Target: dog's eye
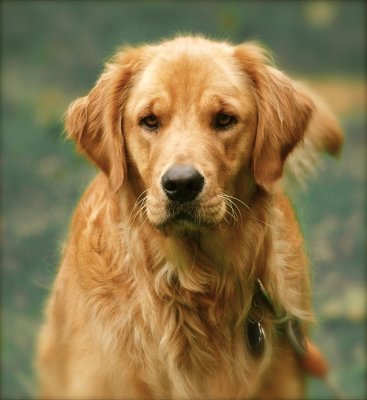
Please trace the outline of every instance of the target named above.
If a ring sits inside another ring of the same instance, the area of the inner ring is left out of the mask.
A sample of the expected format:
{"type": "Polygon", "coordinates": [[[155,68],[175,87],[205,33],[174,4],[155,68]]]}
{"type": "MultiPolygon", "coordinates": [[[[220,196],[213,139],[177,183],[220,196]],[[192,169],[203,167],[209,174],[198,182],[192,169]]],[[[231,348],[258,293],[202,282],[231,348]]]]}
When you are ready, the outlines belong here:
{"type": "Polygon", "coordinates": [[[145,128],[150,130],[154,130],[158,129],[159,125],[159,122],[157,117],[153,114],[151,114],[146,117],[142,119],[141,118],[140,125],[141,125],[145,128]]]}
{"type": "Polygon", "coordinates": [[[228,128],[237,122],[236,118],[228,114],[224,113],[218,113],[215,118],[214,123],[214,127],[217,129],[226,129],[228,128]]]}

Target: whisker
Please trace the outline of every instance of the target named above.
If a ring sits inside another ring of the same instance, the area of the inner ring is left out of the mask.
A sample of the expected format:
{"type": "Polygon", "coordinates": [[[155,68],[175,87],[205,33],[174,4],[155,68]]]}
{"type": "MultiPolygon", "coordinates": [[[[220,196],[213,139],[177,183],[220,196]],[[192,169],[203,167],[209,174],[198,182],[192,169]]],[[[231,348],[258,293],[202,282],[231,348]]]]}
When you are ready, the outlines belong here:
{"type": "Polygon", "coordinates": [[[235,207],[236,211],[237,211],[236,214],[240,215],[242,219],[242,215],[240,210],[238,206],[229,198],[227,198],[227,201],[229,201],[229,205],[230,203],[231,207],[235,207]]]}
{"type": "Polygon", "coordinates": [[[227,198],[227,202],[228,202],[231,208],[237,217],[237,221],[242,224],[242,215],[241,211],[237,205],[229,198],[227,198]]]}
{"type": "Polygon", "coordinates": [[[143,201],[140,202],[139,206],[136,210],[134,214],[133,213],[131,220],[130,218],[130,223],[132,223],[137,219],[140,214],[141,216],[142,207],[143,207],[145,203],[144,198],[143,201]]]}
{"type": "Polygon", "coordinates": [[[244,206],[250,212],[250,216],[255,220],[261,223],[265,226],[272,228],[274,228],[272,225],[262,220],[257,217],[256,216],[250,206],[241,200],[224,192],[222,192],[222,196],[226,199],[228,199],[239,211],[240,216],[241,214],[241,220],[242,218],[242,214],[239,209],[239,207],[234,203],[237,202],[244,206]]]}
{"type": "Polygon", "coordinates": [[[223,218],[224,222],[230,225],[230,221],[228,219],[226,215],[224,215],[223,218]]]}
{"type": "Polygon", "coordinates": [[[246,203],[239,199],[224,192],[223,191],[223,195],[227,198],[233,201],[233,200],[238,202],[244,206],[249,210],[252,211],[252,210],[249,205],[246,204],[246,203]]]}
{"type": "Polygon", "coordinates": [[[240,224],[239,223],[238,215],[242,218],[242,217],[240,213],[236,211],[236,208],[239,210],[237,206],[229,199],[223,194],[221,194],[222,199],[223,199],[226,206],[225,209],[224,221],[228,224],[230,225],[232,220],[234,221],[234,225],[240,224]],[[229,215],[230,219],[228,219],[226,215],[229,215]]]}
{"type": "Polygon", "coordinates": [[[143,228],[148,221],[147,205],[146,202],[145,202],[141,209],[143,220],[141,225],[141,229],[143,229],[143,228]]]}
{"type": "Polygon", "coordinates": [[[129,218],[130,223],[133,223],[141,211],[144,206],[147,196],[145,196],[148,190],[145,190],[140,194],[135,203],[133,208],[130,213],[129,218]]]}
{"type": "Polygon", "coordinates": [[[228,207],[226,207],[225,213],[229,215],[234,222],[234,226],[235,225],[239,223],[239,219],[238,219],[236,210],[234,209],[232,204],[230,203],[232,202],[227,199],[225,199],[225,203],[228,207]],[[229,207],[229,209],[227,208],[229,207]]]}

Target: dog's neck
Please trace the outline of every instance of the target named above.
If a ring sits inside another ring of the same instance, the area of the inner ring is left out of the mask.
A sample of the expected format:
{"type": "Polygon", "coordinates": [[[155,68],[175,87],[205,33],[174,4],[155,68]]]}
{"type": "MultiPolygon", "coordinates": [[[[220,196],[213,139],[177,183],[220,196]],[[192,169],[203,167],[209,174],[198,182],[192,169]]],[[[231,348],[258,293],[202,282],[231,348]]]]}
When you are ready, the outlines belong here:
{"type": "Polygon", "coordinates": [[[151,226],[146,221],[143,230],[140,224],[136,224],[133,229],[129,228],[131,237],[129,241],[131,250],[141,254],[137,240],[144,243],[145,252],[150,254],[148,262],[142,263],[148,270],[137,267],[137,279],[143,279],[151,283],[152,289],[160,297],[170,297],[180,302],[192,302],[193,307],[196,299],[205,297],[214,302],[228,303],[228,307],[236,302],[238,307],[232,307],[230,314],[238,314],[237,318],[243,318],[243,312],[248,309],[253,295],[255,279],[261,277],[267,268],[267,258],[263,255],[270,253],[271,234],[268,228],[268,213],[271,196],[261,190],[253,194],[252,202],[247,202],[245,207],[238,206],[241,214],[236,222],[222,224],[214,229],[207,228],[188,234],[167,234],[151,226]]]}

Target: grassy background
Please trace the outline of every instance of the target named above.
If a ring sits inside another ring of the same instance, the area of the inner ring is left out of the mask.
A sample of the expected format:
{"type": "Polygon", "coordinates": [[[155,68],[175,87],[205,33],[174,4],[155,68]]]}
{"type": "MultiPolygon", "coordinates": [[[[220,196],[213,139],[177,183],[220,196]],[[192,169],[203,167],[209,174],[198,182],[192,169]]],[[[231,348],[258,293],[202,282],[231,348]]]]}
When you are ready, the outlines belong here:
{"type": "MultiPolygon", "coordinates": [[[[332,377],[351,399],[366,399],[365,272],[366,251],[365,216],[366,195],[365,164],[366,105],[365,92],[365,23],[366,7],[362,1],[139,1],[1,1],[1,230],[1,399],[25,399],[36,398],[33,362],[35,340],[42,317],[43,305],[58,264],[59,254],[73,208],[87,183],[95,173],[94,169],[74,154],[72,145],[63,140],[61,118],[71,100],[87,93],[99,75],[104,61],[122,44],[148,42],[172,36],[177,32],[199,32],[215,38],[239,42],[256,38],[273,50],[277,64],[291,74],[307,81],[326,98],[337,113],[345,130],[346,144],[341,160],[325,159],[320,172],[312,181],[307,190],[296,193],[295,202],[304,231],[312,264],[316,311],[320,321],[313,333],[314,339],[330,360],[332,377]]],[[[309,399],[333,398],[325,386],[310,378],[309,399]]]]}

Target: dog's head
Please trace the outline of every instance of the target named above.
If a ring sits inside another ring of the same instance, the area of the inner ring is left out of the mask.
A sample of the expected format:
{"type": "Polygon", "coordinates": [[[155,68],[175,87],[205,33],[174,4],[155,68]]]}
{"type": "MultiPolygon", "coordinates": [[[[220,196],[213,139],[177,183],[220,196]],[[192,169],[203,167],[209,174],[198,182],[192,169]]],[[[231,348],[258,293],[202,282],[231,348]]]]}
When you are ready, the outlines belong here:
{"type": "Polygon", "coordinates": [[[232,46],[199,38],[187,37],[177,39],[157,45],[123,50],[108,64],[106,70],[88,96],[79,99],[70,106],[66,121],[68,135],[76,140],[79,148],[109,177],[111,190],[118,191],[127,179],[137,195],[144,194],[147,219],[157,227],[172,227],[176,230],[198,229],[215,226],[228,219],[233,210],[233,196],[242,201],[257,185],[267,189],[281,176],[286,157],[302,138],[312,111],[313,103],[307,96],[297,90],[289,79],[279,71],[269,66],[268,59],[262,48],[254,44],[232,46]]]}

